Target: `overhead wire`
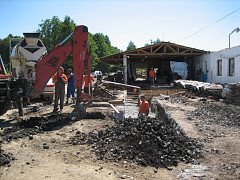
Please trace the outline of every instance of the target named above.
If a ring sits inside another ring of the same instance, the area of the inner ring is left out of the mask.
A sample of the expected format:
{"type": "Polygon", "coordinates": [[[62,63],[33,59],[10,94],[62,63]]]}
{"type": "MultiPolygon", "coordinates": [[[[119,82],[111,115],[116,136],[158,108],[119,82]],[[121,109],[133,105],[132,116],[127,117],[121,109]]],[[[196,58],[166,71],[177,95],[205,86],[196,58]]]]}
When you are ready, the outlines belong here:
{"type": "Polygon", "coordinates": [[[233,14],[239,10],[240,10],[240,8],[239,8],[235,10],[221,18],[215,21],[201,29],[197,31],[190,35],[189,35],[186,37],[180,40],[182,41],[190,37],[191,37],[196,34],[204,30],[218,22],[233,14]]]}

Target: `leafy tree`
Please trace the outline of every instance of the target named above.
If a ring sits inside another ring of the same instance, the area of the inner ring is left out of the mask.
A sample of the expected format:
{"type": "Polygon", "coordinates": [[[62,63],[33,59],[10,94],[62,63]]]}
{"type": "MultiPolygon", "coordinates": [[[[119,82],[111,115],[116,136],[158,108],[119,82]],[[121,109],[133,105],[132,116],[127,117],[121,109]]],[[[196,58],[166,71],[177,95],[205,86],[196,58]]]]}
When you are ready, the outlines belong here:
{"type": "Polygon", "coordinates": [[[127,50],[128,51],[136,49],[136,46],[133,41],[130,41],[128,45],[127,50]]]}
{"type": "Polygon", "coordinates": [[[161,41],[158,37],[156,40],[151,40],[150,38],[150,44],[148,43],[144,45],[147,46],[155,44],[161,43],[161,41]]]}
{"type": "Polygon", "coordinates": [[[101,61],[100,62],[100,57],[102,57],[113,54],[120,52],[120,50],[118,48],[111,46],[111,43],[108,36],[101,33],[97,33],[93,35],[93,40],[95,41],[96,45],[96,51],[97,58],[95,60],[96,66],[93,68],[96,70],[100,70],[104,72],[108,72],[110,68],[111,67],[107,64],[101,61]]]}
{"type": "MultiPolygon", "coordinates": [[[[41,22],[43,23],[39,24],[39,29],[36,31],[39,32],[41,34],[40,37],[42,40],[47,49],[47,51],[49,51],[62,41],[70,34],[73,32],[76,26],[76,25],[72,19],[68,16],[65,16],[63,21],[59,20],[60,19],[56,16],[54,16],[50,19],[47,19],[41,22]]],[[[73,67],[72,66],[72,55],[70,55],[66,60],[63,65],[63,66],[65,69],[73,67]]]]}
{"type": "MultiPolygon", "coordinates": [[[[39,27],[36,31],[40,33],[40,37],[46,47],[48,52],[49,52],[58,44],[66,38],[69,34],[73,32],[76,26],[75,22],[68,16],[64,17],[63,21],[56,16],[54,16],[50,19],[43,20],[39,25],[39,27]]],[[[92,71],[96,70],[100,70],[104,72],[108,72],[111,66],[101,61],[100,62],[100,57],[106,56],[120,52],[120,51],[117,47],[113,47],[110,40],[108,36],[101,33],[97,33],[95,34],[89,33],[88,40],[89,51],[91,56],[92,71]]],[[[9,46],[10,38],[18,36],[9,35],[9,36],[0,41],[0,53],[5,64],[9,64],[9,46]]],[[[62,66],[66,69],[72,67],[72,54],[66,60],[62,66]]],[[[69,41],[73,40],[70,37],[69,41]]]]}
{"type": "MultiPolygon", "coordinates": [[[[43,21],[40,25],[39,23],[39,28],[37,31],[41,33],[41,38],[47,49],[49,51],[56,45],[63,40],[72,32],[73,32],[76,26],[75,22],[68,16],[66,16],[62,22],[57,16],[53,16],[51,19],[47,19],[43,21]]],[[[91,56],[91,60],[92,70],[101,70],[105,72],[109,70],[109,65],[105,64],[105,63],[100,61],[100,57],[106,56],[112,54],[119,52],[119,49],[111,46],[111,42],[108,36],[101,33],[99,33],[93,34],[89,33],[88,40],[89,51],[91,56]]],[[[63,65],[64,68],[67,68],[72,67],[72,56],[70,55],[63,65]]]]}
{"type": "Polygon", "coordinates": [[[89,51],[91,58],[91,68],[93,71],[96,67],[98,62],[98,56],[96,52],[97,50],[97,45],[93,38],[93,34],[89,33],[88,39],[88,43],[89,51]]]}
{"type": "MultiPolygon", "coordinates": [[[[9,66],[10,59],[9,61],[10,52],[9,50],[10,48],[10,41],[14,42],[13,41],[13,38],[19,39],[22,37],[18,36],[14,36],[11,34],[8,35],[8,36],[0,41],[0,54],[1,56],[6,69],[8,70],[9,66]]],[[[16,45],[16,43],[13,44],[16,45]]]]}

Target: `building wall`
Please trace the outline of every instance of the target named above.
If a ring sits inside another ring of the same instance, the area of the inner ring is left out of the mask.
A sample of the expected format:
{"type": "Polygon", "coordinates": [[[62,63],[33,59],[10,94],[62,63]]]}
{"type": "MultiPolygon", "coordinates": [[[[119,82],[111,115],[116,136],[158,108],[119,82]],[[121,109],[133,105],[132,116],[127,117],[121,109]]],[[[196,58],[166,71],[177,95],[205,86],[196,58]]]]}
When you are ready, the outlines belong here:
{"type": "Polygon", "coordinates": [[[194,61],[195,73],[195,75],[199,69],[201,72],[198,79],[197,77],[196,80],[209,82],[210,83],[222,83],[220,84],[229,83],[239,83],[240,81],[240,46],[237,46],[232,48],[228,48],[218,51],[209,53],[195,58],[194,61]],[[234,57],[235,61],[235,69],[233,77],[229,75],[229,59],[234,57]],[[218,60],[222,60],[222,75],[218,75],[218,60]]]}
{"type": "Polygon", "coordinates": [[[236,83],[240,82],[240,46],[236,46],[236,47],[224,49],[216,52],[212,52],[211,54],[212,54],[211,60],[213,77],[212,82],[215,83],[222,83],[220,84],[229,83],[236,83]],[[234,75],[232,76],[229,75],[229,60],[230,58],[234,58],[235,60],[235,68],[234,75]],[[217,74],[218,72],[218,65],[217,61],[219,60],[222,60],[222,74],[221,76],[217,74]]]}
{"type": "Polygon", "coordinates": [[[206,82],[212,82],[212,73],[211,68],[212,70],[211,63],[211,53],[207,53],[209,54],[205,54],[201,56],[196,57],[193,61],[193,65],[195,70],[195,80],[206,82]]]}

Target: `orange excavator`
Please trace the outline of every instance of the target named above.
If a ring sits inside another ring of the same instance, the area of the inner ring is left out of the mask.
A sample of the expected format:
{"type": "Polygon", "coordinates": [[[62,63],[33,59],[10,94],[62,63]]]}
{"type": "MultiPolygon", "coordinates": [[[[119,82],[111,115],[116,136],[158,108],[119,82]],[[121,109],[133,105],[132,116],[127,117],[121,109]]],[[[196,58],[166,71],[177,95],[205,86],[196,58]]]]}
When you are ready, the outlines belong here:
{"type": "MultiPolygon", "coordinates": [[[[88,95],[82,92],[83,77],[85,70],[88,74],[88,77],[90,77],[90,70],[91,66],[90,61],[90,55],[88,49],[88,29],[85,25],[81,25],[76,27],[74,31],[64,40],[59,44],[54,47],[50,52],[41,57],[37,62],[35,66],[35,82],[33,87],[29,90],[23,90],[27,87],[31,87],[26,84],[26,81],[22,81],[17,83],[18,87],[14,92],[12,91],[15,87],[16,81],[15,83],[11,80],[8,81],[6,91],[10,92],[4,92],[5,95],[9,95],[4,102],[7,104],[15,97],[14,100],[18,99],[17,100],[18,104],[19,114],[21,117],[23,114],[23,110],[21,102],[21,98],[29,96],[29,92],[31,98],[38,97],[46,86],[47,83],[52,76],[63,63],[72,52],[73,58],[73,70],[75,83],[75,87],[77,90],[77,99],[76,103],[79,104],[82,100],[87,101],[91,101],[91,96],[88,95]],[[67,43],[65,42],[73,37],[71,42],[67,43]],[[17,95],[15,92],[18,92],[17,95]],[[24,89],[21,91],[19,90],[24,89]]],[[[6,77],[6,75],[3,76],[6,77]]]]}

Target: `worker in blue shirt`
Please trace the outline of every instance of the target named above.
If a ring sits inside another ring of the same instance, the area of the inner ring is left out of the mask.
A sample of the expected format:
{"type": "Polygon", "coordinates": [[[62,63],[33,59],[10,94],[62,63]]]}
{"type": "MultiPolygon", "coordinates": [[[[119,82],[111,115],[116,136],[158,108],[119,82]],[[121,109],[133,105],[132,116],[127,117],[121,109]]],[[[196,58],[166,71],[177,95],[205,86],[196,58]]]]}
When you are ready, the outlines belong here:
{"type": "Polygon", "coordinates": [[[74,74],[72,73],[72,69],[68,69],[67,72],[68,83],[67,88],[67,99],[65,104],[67,105],[69,103],[68,101],[71,95],[73,102],[74,104],[75,102],[75,87],[74,78],[74,74]]]}

